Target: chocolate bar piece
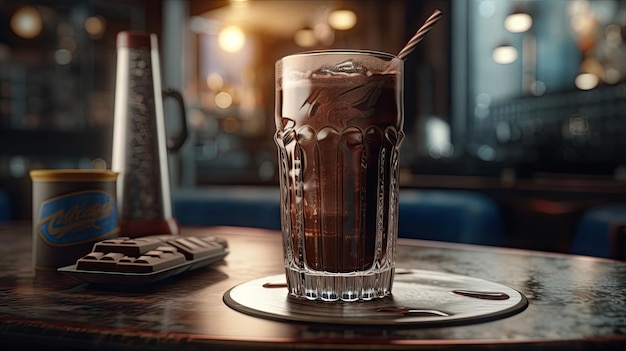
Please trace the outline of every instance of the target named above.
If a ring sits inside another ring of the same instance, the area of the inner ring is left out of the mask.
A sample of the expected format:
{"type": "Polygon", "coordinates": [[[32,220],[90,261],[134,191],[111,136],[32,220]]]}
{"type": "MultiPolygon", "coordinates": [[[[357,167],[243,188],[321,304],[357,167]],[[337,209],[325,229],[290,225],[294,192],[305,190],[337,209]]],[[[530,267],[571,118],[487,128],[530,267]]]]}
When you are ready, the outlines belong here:
{"type": "Polygon", "coordinates": [[[151,238],[147,237],[143,238],[137,238],[131,239],[127,237],[121,237],[119,238],[111,239],[102,241],[95,244],[92,251],[97,252],[114,252],[121,253],[127,256],[132,256],[136,257],[141,255],[162,245],[163,241],[158,238],[151,238]]]}
{"type": "Polygon", "coordinates": [[[169,268],[186,262],[185,256],[179,252],[173,251],[168,247],[163,247],[167,249],[163,251],[159,250],[153,250],[146,253],[146,254],[136,258],[126,256],[118,262],[117,269],[121,272],[144,273],[150,273],[169,268]]]}
{"type": "Polygon", "coordinates": [[[175,239],[167,241],[167,243],[175,247],[184,254],[187,260],[193,260],[214,254],[215,252],[223,250],[225,248],[218,241],[209,237],[179,237],[175,239]]]}
{"type": "Polygon", "coordinates": [[[77,261],[77,268],[84,270],[117,271],[117,262],[124,257],[124,254],[115,252],[103,253],[105,252],[92,252],[77,261]]]}

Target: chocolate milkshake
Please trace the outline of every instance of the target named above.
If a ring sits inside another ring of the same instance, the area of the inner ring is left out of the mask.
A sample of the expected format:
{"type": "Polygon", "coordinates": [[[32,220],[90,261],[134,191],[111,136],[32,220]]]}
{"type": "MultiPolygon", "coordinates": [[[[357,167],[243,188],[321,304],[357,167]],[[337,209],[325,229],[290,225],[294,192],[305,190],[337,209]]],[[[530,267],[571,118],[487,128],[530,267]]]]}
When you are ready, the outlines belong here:
{"type": "MultiPolygon", "coordinates": [[[[289,56],[279,63],[282,69],[277,75],[276,106],[276,141],[279,152],[281,183],[283,232],[285,236],[285,252],[288,280],[292,294],[323,300],[357,300],[384,296],[390,292],[393,273],[395,242],[397,233],[398,173],[398,152],[402,137],[402,84],[401,65],[389,55],[367,52],[312,53],[337,62],[323,64],[314,70],[289,69],[289,56]],[[370,280],[383,281],[382,286],[371,286],[370,280]],[[397,65],[391,68],[389,60],[397,65]]],[[[304,60],[302,56],[295,55],[295,60],[304,60]]]]}

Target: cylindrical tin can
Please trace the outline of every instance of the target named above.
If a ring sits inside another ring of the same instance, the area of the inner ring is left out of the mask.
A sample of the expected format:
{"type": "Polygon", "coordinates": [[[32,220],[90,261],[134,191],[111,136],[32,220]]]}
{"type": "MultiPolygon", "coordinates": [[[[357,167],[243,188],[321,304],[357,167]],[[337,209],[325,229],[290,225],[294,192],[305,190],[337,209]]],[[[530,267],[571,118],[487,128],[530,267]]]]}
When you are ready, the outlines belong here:
{"type": "Polygon", "coordinates": [[[32,180],[33,200],[33,264],[36,269],[54,269],[73,264],[78,259],[90,252],[95,242],[118,236],[118,221],[116,193],[116,185],[117,173],[109,170],[51,170],[33,170],[29,172],[32,180]]]}

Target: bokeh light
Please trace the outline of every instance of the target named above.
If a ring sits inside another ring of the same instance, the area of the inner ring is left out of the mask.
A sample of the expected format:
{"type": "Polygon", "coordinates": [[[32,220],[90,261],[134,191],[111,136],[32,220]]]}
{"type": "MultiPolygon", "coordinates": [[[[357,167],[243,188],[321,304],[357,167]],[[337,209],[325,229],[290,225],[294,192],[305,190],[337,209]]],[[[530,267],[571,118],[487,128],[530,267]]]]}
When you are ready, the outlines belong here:
{"type": "Polygon", "coordinates": [[[218,40],[220,48],[227,52],[231,53],[238,52],[244,46],[245,42],[245,35],[241,28],[235,25],[231,25],[223,28],[218,35],[218,40]]]}
{"type": "Polygon", "coordinates": [[[41,15],[35,7],[29,6],[23,6],[16,11],[11,18],[10,23],[11,28],[15,34],[23,38],[30,39],[37,37],[42,32],[43,26],[43,20],[41,15]]]}

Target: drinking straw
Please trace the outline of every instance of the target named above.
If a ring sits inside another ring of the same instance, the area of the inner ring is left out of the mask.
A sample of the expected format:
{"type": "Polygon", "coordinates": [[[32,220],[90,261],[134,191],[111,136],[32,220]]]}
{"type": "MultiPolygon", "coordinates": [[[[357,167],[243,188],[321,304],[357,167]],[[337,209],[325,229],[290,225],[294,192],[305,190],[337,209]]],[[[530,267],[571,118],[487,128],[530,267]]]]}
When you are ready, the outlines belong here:
{"type": "Polygon", "coordinates": [[[426,21],[418,30],[401,51],[396,55],[401,59],[405,59],[406,56],[413,51],[416,45],[423,39],[427,32],[431,30],[435,23],[442,17],[442,13],[440,10],[436,9],[430,17],[426,21]]]}

